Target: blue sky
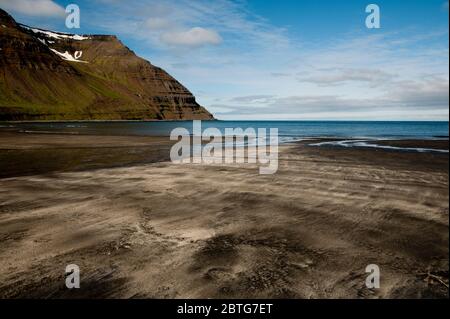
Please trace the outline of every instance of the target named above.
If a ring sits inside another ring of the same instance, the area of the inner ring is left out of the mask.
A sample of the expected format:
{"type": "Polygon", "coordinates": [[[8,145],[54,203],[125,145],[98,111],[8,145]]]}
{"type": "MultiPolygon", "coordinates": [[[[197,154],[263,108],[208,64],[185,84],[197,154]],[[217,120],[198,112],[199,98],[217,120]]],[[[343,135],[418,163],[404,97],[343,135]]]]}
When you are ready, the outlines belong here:
{"type": "Polygon", "coordinates": [[[81,27],[75,33],[98,33],[115,34],[136,53],[168,71],[195,94],[199,103],[208,108],[218,119],[247,119],[412,120],[448,120],[449,86],[448,0],[387,0],[383,1],[335,0],[130,0],[53,1],[49,0],[0,0],[0,7],[7,10],[20,22],[34,26],[68,32],[74,32],[65,27],[64,8],[69,3],[79,4],[81,11],[81,27]],[[367,29],[365,25],[366,16],[365,7],[371,3],[377,4],[381,11],[381,29],[367,29]]]}

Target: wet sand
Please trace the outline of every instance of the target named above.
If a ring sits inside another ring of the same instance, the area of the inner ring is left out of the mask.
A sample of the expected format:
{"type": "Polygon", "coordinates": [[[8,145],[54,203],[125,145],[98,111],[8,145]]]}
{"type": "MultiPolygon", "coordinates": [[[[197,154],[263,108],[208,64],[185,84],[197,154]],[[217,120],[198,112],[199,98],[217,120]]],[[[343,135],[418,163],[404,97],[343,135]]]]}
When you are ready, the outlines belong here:
{"type": "MultiPolygon", "coordinates": [[[[215,298],[448,298],[448,154],[402,152],[381,150],[307,146],[308,141],[280,147],[278,172],[274,175],[259,175],[256,165],[175,165],[166,161],[170,144],[159,138],[44,135],[7,135],[1,132],[0,137],[0,274],[0,298],[30,298],[215,298]],[[81,270],[81,289],[69,290],[64,286],[64,271],[67,264],[77,264],[81,270]],[[367,289],[365,266],[376,263],[381,269],[381,289],[367,289]]],[[[420,140],[420,144],[431,148],[430,142],[420,140]]]]}
{"type": "Polygon", "coordinates": [[[35,134],[8,132],[0,132],[0,178],[39,174],[50,174],[56,172],[90,170],[88,169],[119,167],[131,165],[166,161],[170,160],[169,153],[172,142],[166,137],[120,136],[104,136],[57,134],[35,134]]]}

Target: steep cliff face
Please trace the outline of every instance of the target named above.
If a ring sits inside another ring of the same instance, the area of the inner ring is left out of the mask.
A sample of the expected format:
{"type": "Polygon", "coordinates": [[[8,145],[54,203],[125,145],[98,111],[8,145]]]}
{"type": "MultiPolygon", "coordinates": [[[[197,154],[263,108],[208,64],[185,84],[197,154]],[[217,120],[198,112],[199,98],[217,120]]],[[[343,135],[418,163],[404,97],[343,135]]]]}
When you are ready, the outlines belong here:
{"type": "Polygon", "coordinates": [[[98,120],[213,119],[212,115],[197,103],[194,96],[179,82],[162,69],[137,56],[114,36],[96,35],[74,35],[32,28],[16,23],[12,17],[0,8],[0,120],[98,120]]]}

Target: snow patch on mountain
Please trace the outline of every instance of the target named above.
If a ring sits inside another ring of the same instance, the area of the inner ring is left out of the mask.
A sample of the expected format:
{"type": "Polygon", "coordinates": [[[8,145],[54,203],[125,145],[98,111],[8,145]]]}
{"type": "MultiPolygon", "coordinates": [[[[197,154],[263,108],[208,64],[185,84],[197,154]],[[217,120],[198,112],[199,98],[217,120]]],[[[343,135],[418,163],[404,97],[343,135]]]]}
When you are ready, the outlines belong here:
{"type": "Polygon", "coordinates": [[[31,31],[34,33],[39,34],[43,34],[47,36],[48,37],[60,40],[63,39],[70,39],[79,41],[84,40],[90,39],[90,37],[76,34],[71,34],[58,32],[58,33],[50,31],[40,29],[36,28],[31,28],[27,26],[23,25],[21,25],[22,27],[31,31]]]}
{"type": "MultiPolygon", "coordinates": [[[[89,63],[86,61],[79,60],[67,51],[64,52],[66,53],[62,53],[54,49],[50,48],[50,50],[59,56],[63,59],[67,61],[83,63],[89,63]]],[[[78,55],[81,56],[81,55],[82,54],[78,55]]],[[[81,51],[76,51],[79,52],[81,51]]],[[[76,53],[75,54],[76,56],[76,53]]]]}

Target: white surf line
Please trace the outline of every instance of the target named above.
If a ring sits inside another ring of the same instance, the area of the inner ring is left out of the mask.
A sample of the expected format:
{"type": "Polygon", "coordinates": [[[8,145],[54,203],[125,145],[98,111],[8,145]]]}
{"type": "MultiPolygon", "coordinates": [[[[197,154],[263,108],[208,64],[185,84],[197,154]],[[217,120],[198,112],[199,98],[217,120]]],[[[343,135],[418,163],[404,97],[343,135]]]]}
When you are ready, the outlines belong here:
{"type": "Polygon", "coordinates": [[[423,153],[430,152],[449,153],[449,150],[438,149],[424,148],[401,147],[385,145],[373,144],[367,142],[367,140],[344,140],[340,141],[331,141],[309,144],[311,146],[322,146],[326,145],[335,146],[348,147],[346,148],[357,147],[376,148],[394,150],[407,151],[411,151],[423,153]]]}

